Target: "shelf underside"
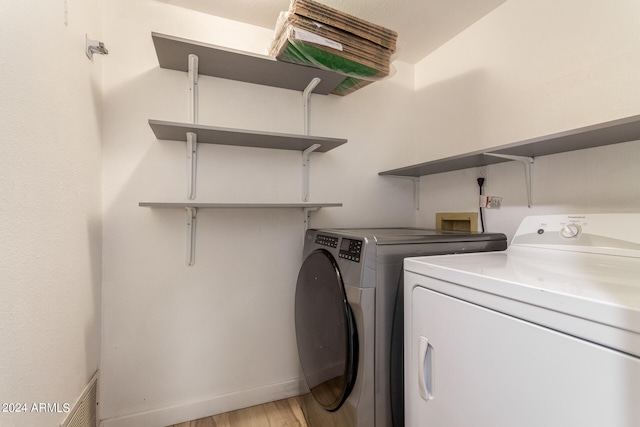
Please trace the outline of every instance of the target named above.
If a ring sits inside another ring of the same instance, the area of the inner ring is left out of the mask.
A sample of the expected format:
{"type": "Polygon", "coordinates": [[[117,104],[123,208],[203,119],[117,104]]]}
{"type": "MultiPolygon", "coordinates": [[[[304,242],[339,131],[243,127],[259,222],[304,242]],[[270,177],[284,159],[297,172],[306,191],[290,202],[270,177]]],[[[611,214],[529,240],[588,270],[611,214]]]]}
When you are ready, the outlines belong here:
{"type": "Polygon", "coordinates": [[[187,132],[197,133],[197,143],[204,143],[262,148],[279,149],[303,151],[315,144],[321,144],[315,152],[326,152],[347,142],[345,139],[289,134],[257,131],[193,124],[154,120],[149,120],[149,124],[158,139],[181,141],[186,141],[187,132]]]}
{"type": "Polygon", "coordinates": [[[485,153],[535,157],[609,145],[631,141],[640,140],[640,115],[613,121],[514,143],[418,164],[382,172],[378,175],[407,176],[416,177],[505,162],[510,160],[485,155],[485,153]]]}
{"type": "Polygon", "coordinates": [[[240,208],[244,209],[248,208],[255,209],[261,209],[265,208],[269,209],[276,208],[304,208],[313,209],[331,207],[341,207],[343,203],[209,203],[187,202],[140,202],[139,207],[162,208],[172,209],[179,208],[202,208],[209,209],[240,208]]]}
{"type": "Polygon", "coordinates": [[[244,82],[300,91],[304,90],[313,78],[318,77],[321,81],[312,93],[327,95],[345,80],[345,76],[331,71],[279,61],[271,57],[229,49],[172,36],[152,32],[152,36],[160,66],[162,68],[188,72],[188,54],[194,54],[199,57],[198,66],[199,74],[244,82]]]}

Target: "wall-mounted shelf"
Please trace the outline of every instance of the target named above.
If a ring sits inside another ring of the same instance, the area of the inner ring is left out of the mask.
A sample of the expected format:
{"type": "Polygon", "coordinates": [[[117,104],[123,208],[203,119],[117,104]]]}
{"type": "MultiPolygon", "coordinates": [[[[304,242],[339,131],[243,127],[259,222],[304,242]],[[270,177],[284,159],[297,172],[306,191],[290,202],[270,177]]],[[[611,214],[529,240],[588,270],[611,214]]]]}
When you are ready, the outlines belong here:
{"type": "Polygon", "coordinates": [[[422,176],[500,163],[515,160],[521,161],[525,166],[526,180],[529,206],[531,206],[532,188],[532,170],[535,157],[609,145],[637,140],[640,140],[640,115],[571,130],[482,150],[385,171],[378,173],[383,176],[412,177],[418,178],[422,176]]]}
{"type": "Polygon", "coordinates": [[[323,208],[332,207],[341,207],[343,203],[205,203],[183,202],[140,202],[138,206],[143,207],[166,209],[185,209],[187,216],[187,241],[186,264],[191,267],[195,262],[195,242],[196,218],[198,209],[287,209],[294,208],[303,209],[305,230],[308,228],[310,217],[310,212],[323,208]]]}
{"type": "Polygon", "coordinates": [[[178,141],[185,141],[187,146],[187,173],[188,177],[187,202],[140,202],[138,206],[165,209],[185,209],[187,216],[187,265],[193,265],[195,253],[195,223],[198,209],[259,209],[292,208],[303,209],[305,229],[309,226],[310,212],[326,207],[341,207],[342,203],[308,203],[310,156],[312,152],[326,152],[346,143],[346,139],[309,136],[309,106],[311,93],[328,94],[344,80],[344,76],[334,72],[278,61],[271,57],[242,52],[158,33],[151,33],[160,67],[188,73],[190,123],[149,120],[149,124],[158,139],[178,141]],[[300,151],[302,163],[302,198],[305,203],[194,203],[198,143],[203,143],[300,151]],[[301,135],[228,128],[198,124],[198,77],[203,75],[301,91],[305,134],[301,135]]]}
{"type": "Polygon", "coordinates": [[[188,73],[190,101],[190,124],[152,120],[148,120],[157,138],[187,142],[187,197],[191,200],[195,199],[197,156],[197,142],[252,147],[297,150],[302,152],[302,200],[306,203],[309,199],[309,187],[310,153],[315,152],[326,152],[348,141],[344,139],[309,136],[309,105],[311,93],[328,94],[343,81],[344,76],[334,72],[305,66],[278,61],[274,58],[225,48],[195,41],[153,32],[152,37],[160,67],[188,73]],[[301,91],[303,104],[305,135],[297,135],[198,125],[198,75],[206,75],[215,77],[301,91]]]}
{"type": "Polygon", "coordinates": [[[380,172],[379,175],[402,176],[416,177],[493,164],[509,161],[508,159],[485,155],[485,153],[527,157],[535,157],[597,147],[636,140],[640,140],[640,115],[627,118],[603,123],[500,146],[404,167],[380,172]]]}
{"type": "Polygon", "coordinates": [[[347,142],[346,139],[268,132],[194,124],[173,122],[149,119],[149,124],[157,138],[164,140],[186,141],[188,132],[197,133],[197,143],[204,143],[276,149],[304,151],[315,144],[321,144],[315,152],[326,152],[347,142]]]}
{"type": "Polygon", "coordinates": [[[343,203],[205,203],[183,202],[140,202],[138,206],[144,207],[170,209],[177,208],[197,208],[210,209],[231,208],[235,209],[240,208],[258,209],[269,208],[292,208],[315,209],[327,207],[341,207],[343,203]]]}
{"type": "Polygon", "coordinates": [[[233,80],[293,90],[302,91],[306,88],[310,81],[317,77],[322,81],[314,88],[313,93],[327,95],[344,81],[344,75],[334,72],[296,64],[279,61],[272,57],[234,50],[213,45],[153,32],[152,36],[161,69],[162,68],[188,72],[188,62],[186,58],[191,54],[199,56],[199,74],[233,80]]]}

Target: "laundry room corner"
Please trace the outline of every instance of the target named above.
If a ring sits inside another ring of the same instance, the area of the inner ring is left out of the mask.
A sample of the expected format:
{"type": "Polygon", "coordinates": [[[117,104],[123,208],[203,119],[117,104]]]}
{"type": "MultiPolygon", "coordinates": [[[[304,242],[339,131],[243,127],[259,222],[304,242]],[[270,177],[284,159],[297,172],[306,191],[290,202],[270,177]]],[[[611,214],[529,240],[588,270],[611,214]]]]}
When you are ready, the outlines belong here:
{"type": "MultiPolygon", "coordinates": [[[[148,120],[184,122],[189,119],[188,73],[160,68],[152,37],[153,32],[257,54],[265,55],[274,31],[237,22],[159,1],[132,2],[117,0],[105,11],[105,39],[109,40],[110,57],[105,69],[103,315],[101,383],[101,412],[104,426],[168,424],[184,421],[185,411],[193,419],[299,394],[302,380],[296,349],[293,316],[296,276],[300,266],[305,227],[363,225],[403,226],[415,222],[411,192],[397,191],[405,184],[379,177],[377,173],[409,150],[412,135],[411,102],[413,94],[413,66],[400,63],[394,76],[348,96],[310,95],[310,135],[346,139],[348,142],[328,152],[310,154],[309,203],[341,203],[342,207],[325,207],[305,213],[301,208],[197,208],[192,267],[188,265],[188,216],[185,210],[139,207],[140,202],[187,202],[187,144],[155,137],[148,120]]],[[[302,203],[301,152],[207,144],[198,144],[195,203],[265,204],[302,203]]],[[[301,92],[204,76],[199,76],[199,124],[283,133],[304,133],[301,92]]]]}

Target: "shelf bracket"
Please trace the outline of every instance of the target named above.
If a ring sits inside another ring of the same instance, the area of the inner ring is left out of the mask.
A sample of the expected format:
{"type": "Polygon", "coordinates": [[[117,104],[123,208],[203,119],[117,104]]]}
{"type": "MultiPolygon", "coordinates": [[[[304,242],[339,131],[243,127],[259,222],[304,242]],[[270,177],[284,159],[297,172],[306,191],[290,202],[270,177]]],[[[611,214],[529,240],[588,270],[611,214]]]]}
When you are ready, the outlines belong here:
{"type": "Polygon", "coordinates": [[[309,186],[310,164],[310,159],[309,155],[321,146],[320,144],[313,144],[302,152],[302,173],[303,190],[302,200],[306,203],[309,199],[309,186]]]}
{"type": "MultiPolygon", "coordinates": [[[[302,181],[303,189],[302,200],[306,202],[309,200],[309,177],[310,163],[309,154],[319,148],[321,144],[314,144],[302,152],[302,181]]],[[[320,82],[321,78],[315,77],[310,82],[304,90],[302,95],[303,97],[304,123],[304,134],[309,136],[310,106],[310,97],[311,93],[320,82]]]]}
{"type": "Polygon", "coordinates": [[[187,227],[186,248],[187,249],[186,256],[186,266],[193,266],[195,262],[195,248],[196,230],[196,226],[197,208],[193,207],[186,207],[185,209],[187,217],[187,221],[186,223],[187,227]]]}
{"type": "Polygon", "coordinates": [[[306,207],[308,208],[303,208],[304,216],[304,231],[306,232],[310,226],[310,214],[312,211],[316,211],[320,208],[316,207],[312,207],[314,208],[306,207]]]}
{"type": "Polygon", "coordinates": [[[186,136],[187,138],[186,142],[187,148],[187,194],[189,200],[194,200],[196,196],[196,186],[197,164],[197,134],[193,132],[187,132],[186,136]]]}
{"type": "Polygon", "coordinates": [[[387,176],[395,178],[406,179],[413,181],[414,185],[414,207],[416,211],[419,211],[420,203],[420,177],[407,176],[395,175],[387,175],[387,176]]]}
{"type": "Polygon", "coordinates": [[[407,177],[412,180],[414,184],[414,206],[416,211],[419,211],[420,201],[420,177],[407,177]]]}
{"type": "MultiPolygon", "coordinates": [[[[188,54],[188,61],[189,97],[189,114],[191,123],[198,124],[198,87],[199,65],[199,57],[194,54],[188,54]]],[[[197,134],[187,131],[187,196],[189,200],[194,200],[196,196],[196,177],[197,155],[197,134]]]]}
{"type": "Polygon", "coordinates": [[[484,153],[484,155],[502,158],[515,161],[519,161],[524,165],[527,195],[527,199],[528,207],[531,208],[532,206],[532,198],[533,188],[532,184],[533,172],[534,158],[532,157],[511,155],[492,153],[484,153]]]}
{"type": "Polygon", "coordinates": [[[310,97],[311,93],[315,88],[321,81],[321,79],[315,76],[310,82],[304,90],[302,95],[303,95],[304,124],[304,134],[309,136],[310,106],[310,97]]]}
{"type": "Polygon", "coordinates": [[[196,124],[198,123],[198,87],[199,65],[199,57],[194,54],[188,54],[188,68],[189,90],[189,114],[191,123],[196,124]]]}

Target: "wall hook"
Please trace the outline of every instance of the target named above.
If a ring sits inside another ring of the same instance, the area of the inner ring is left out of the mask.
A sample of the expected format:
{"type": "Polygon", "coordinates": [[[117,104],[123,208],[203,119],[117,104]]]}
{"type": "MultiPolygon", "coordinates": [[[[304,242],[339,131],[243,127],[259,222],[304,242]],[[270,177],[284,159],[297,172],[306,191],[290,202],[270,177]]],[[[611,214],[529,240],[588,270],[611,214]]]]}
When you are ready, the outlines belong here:
{"type": "Polygon", "coordinates": [[[96,40],[89,39],[87,34],[85,34],[85,52],[88,58],[92,59],[94,52],[103,55],[107,55],[108,51],[105,47],[103,42],[96,40]]]}

